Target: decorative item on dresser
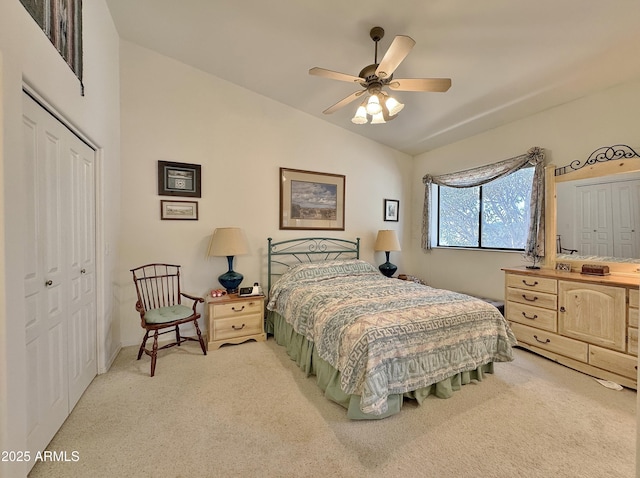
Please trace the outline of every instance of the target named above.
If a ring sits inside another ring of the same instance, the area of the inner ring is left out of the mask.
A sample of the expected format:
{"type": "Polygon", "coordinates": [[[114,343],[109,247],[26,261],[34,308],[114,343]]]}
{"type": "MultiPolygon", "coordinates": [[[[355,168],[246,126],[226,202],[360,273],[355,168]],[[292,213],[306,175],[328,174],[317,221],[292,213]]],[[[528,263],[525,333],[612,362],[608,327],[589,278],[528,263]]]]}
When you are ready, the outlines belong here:
{"type": "Polygon", "coordinates": [[[230,294],[236,292],[243,279],[243,275],[233,270],[233,262],[234,256],[248,253],[248,246],[243,232],[240,228],[234,227],[228,227],[226,228],[219,228],[215,229],[212,235],[208,249],[207,257],[226,256],[228,263],[228,272],[221,274],[218,278],[219,282],[226,290],[230,294]]]}
{"type": "Polygon", "coordinates": [[[374,246],[374,251],[384,251],[386,256],[386,262],[380,265],[379,269],[382,274],[388,277],[393,276],[397,269],[396,265],[390,263],[389,258],[390,251],[400,251],[401,249],[397,236],[394,230],[379,230],[374,246]]]}
{"type": "Polygon", "coordinates": [[[532,270],[524,268],[505,268],[506,317],[518,340],[520,346],[562,364],[598,378],[613,381],[630,388],[637,389],[638,298],[640,283],[640,277],[628,275],[589,276],[576,272],[548,269],[532,270]]]}
{"type": "Polygon", "coordinates": [[[250,340],[263,341],[267,339],[264,329],[264,296],[240,297],[236,294],[228,294],[220,296],[207,297],[208,315],[208,350],[216,349],[225,343],[238,344],[250,340]]]}

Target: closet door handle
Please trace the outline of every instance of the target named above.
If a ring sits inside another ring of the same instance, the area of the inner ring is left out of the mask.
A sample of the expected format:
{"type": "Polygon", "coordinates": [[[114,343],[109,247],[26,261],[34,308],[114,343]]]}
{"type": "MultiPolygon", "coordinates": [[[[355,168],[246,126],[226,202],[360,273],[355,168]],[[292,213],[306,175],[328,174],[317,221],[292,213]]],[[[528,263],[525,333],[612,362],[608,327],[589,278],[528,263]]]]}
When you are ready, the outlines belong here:
{"type": "Polygon", "coordinates": [[[53,285],[53,281],[52,280],[48,280],[45,282],[45,286],[48,287],[52,286],[53,285]]]}
{"type": "Polygon", "coordinates": [[[81,274],[85,274],[86,273],[86,269],[81,269],[80,272],[81,274]]]}
{"type": "Polygon", "coordinates": [[[567,311],[566,310],[564,306],[561,306],[559,310],[559,311],[563,313],[567,311]]]}

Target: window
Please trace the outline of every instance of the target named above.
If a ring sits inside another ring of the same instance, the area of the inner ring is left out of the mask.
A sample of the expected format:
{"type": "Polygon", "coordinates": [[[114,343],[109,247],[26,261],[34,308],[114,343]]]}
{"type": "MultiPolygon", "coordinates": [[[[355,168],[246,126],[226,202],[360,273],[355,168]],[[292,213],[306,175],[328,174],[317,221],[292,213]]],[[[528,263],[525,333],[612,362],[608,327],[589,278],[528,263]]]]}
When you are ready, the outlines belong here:
{"type": "Polygon", "coordinates": [[[438,213],[437,246],[489,249],[524,250],[526,242],[530,216],[530,200],[534,168],[526,167],[511,174],[478,187],[466,188],[457,188],[438,186],[438,213]]]}

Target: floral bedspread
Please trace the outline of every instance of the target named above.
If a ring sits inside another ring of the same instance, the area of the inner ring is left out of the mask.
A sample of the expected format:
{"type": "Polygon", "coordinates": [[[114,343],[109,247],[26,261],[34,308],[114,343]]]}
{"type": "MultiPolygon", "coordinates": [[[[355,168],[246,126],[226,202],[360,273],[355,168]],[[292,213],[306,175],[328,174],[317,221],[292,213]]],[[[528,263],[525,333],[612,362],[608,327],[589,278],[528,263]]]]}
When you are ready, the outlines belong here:
{"type": "Polygon", "coordinates": [[[361,395],[360,409],[365,413],[380,414],[387,411],[387,396],[425,387],[461,372],[472,370],[490,362],[513,361],[512,346],[516,344],[516,339],[504,318],[495,307],[479,299],[455,292],[433,288],[412,282],[387,278],[369,263],[357,259],[297,265],[286,272],[272,288],[267,308],[280,314],[297,332],[313,342],[319,355],[341,373],[341,386],[344,393],[361,395]]]}

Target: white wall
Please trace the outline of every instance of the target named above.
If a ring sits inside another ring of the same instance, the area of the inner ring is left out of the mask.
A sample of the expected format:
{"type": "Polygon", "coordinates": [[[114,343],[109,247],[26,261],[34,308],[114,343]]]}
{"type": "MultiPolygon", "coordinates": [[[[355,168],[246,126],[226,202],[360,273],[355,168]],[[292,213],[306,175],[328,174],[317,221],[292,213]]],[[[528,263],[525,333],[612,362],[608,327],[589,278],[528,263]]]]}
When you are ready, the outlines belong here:
{"type": "MultiPolygon", "coordinates": [[[[226,258],[204,258],[213,228],[232,226],[243,227],[249,242],[250,254],[235,258],[233,269],[245,275],[244,286],[258,281],[266,285],[266,244],[268,236],[277,240],[294,237],[327,235],[348,238],[361,237],[362,258],[376,264],[384,262],[383,253],[373,254],[373,243],[378,229],[397,229],[402,245],[408,246],[402,226],[409,218],[411,157],[360,137],[269,99],[134,44],[123,41],[121,53],[122,155],[122,228],[119,276],[123,344],[138,344],[142,336],[138,315],[134,308],[135,292],[129,269],[151,262],[174,262],[182,265],[185,290],[201,295],[220,286],[216,278],[228,269],[226,258]],[[345,231],[279,231],[279,167],[346,175],[345,231]],[[199,221],[160,221],[160,199],[172,199],[157,195],[157,160],[202,164],[202,196],[199,200],[199,221]],[[383,222],[383,198],[400,199],[400,223],[383,222]]],[[[404,254],[392,253],[392,261],[402,269],[404,254]]]]}
{"type": "MultiPolygon", "coordinates": [[[[639,152],[638,125],[640,121],[640,82],[631,82],[548,110],[532,116],[423,154],[414,158],[412,178],[411,255],[407,270],[411,273],[426,278],[431,285],[494,298],[502,298],[504,294],[504,281],[502,268],[529,264],[518,253],[467,251],[440,249],[424,252],[420,249],[421,237],[422,209],[424,189],[420,178],[427,173],[435,175],[461,170],[494,162],[525,153],[532,145],[545,148],[548,162],[560,167],[576,159],[585,159],[599,147],[617,144],[627,144],[639,152]]],[[[545,247],[555,247],[554,243],[545,247]]]]}
{"type": "MultiPolygon", "coordinates": [[[[3,286],[0,321],[0,408],[0,450],[26,450],[25,331],[23,299],[23,239],[26,229],[23,221],[26,190],[22,164],[22,93],[23,81],[29,85],[100,148],[98,240],[100,248],[97,259],[102,271],[98,281],[99,364],[104,370],[119,348],[118,332],[115,326],[112,287],[119,219],[119,149],[119,39],[104,0],[84,2],[84,33],[85,97],[81,96],[79,82],[52,45],[18,0],[3,0],[0,4],[0,55],[3,59],[0,74],[0,123],[4,140],[0,145],[2,208],[0,227],[3,237],[0,243],[6,281],[3,286]],[[111,251],[109,255],[101,253],[106,250],[111,251]]],[[[24,464],[0,462],[0,476],[23,476],[26,471],[24,464]]]]}

